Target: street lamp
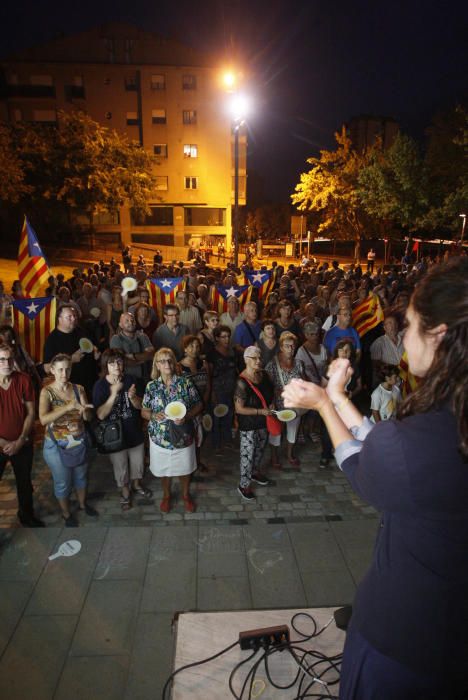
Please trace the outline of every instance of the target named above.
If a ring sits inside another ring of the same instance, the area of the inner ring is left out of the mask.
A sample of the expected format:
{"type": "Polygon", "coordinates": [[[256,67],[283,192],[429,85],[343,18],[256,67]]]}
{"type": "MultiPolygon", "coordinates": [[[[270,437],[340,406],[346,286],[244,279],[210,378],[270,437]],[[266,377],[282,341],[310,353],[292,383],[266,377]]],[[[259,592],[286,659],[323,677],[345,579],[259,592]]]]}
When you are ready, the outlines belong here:
{"type": "Polygon", "coordinates": [[[466,214],[462,214],[458,215],[463,219],[462,225],[461,238],[460,243],[462,247],[463,244],[464,236],[466,224],[466,214]]]}
{"type": "Polygon", "coordinates": [[[229,110],[231,117],[231,126],[234,136],[234,211],[233,222],[234,244],[234,264],[237,269],[238,265],[239,243],[239,131],[249,110],[249,102],[246,96],[235,92],[230,101],[229,110]]]}

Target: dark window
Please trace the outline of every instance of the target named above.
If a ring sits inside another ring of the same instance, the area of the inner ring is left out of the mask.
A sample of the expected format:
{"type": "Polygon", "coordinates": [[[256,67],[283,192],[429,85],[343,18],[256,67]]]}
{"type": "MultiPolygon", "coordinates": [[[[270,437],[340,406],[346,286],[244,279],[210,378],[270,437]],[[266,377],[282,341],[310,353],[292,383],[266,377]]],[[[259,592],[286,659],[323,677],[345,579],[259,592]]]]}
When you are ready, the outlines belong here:
{"type": "Polygon", "coordinates": [[[154,155],[159,157],[162,158],[166,158],[168,157],[168,153],[167,144],[154,144],[153,147],[153,151],[154,155]]]}
{"type": "Polygon", "coordinates": [[[152,111],[152,123],[155,124],[166,124],[166,110],[164,109],[155,109],[153,110],[152,111]]]}
{"type": "Polygon", "coordinates": [[[84,86],[72,85],[65,85],[65,98],[69,101],[75,99],[85,99],[85,90],[84,86]]]}
{"type": "Polygon", "coordinates": [[[182,76],[182,84],[183,90],[195,90],[197,86],[197,83],[196,76],[192,74],[186,74],[182,76]]]}
{"type": "Polygon", "coordinates": [[[128,76],[126,77],[125,78],[125,90],[128,91],[137,91],[137,80],[136,76],[128,76]]]}
{"type": "Polygon", "coordinates": [[[2,89],[6,97],[44,98],[56,98],[56,90],[54,85],[25,85],[5,85],[2,89]]]}
{"type": "Polygon", "coordinates": [[[148,234],[142,233],[131,233],[131,239],[133,243],[140,243],[153,245],[158,246],[165,245],[170,246],[174,246],[174,235],[165,233],[148,234]]]}
{"type": "Polygon", "coordinates": [[[183,124],[196,124],[197,122],[197,114],[196,110],[183,110],[183,124]]]}
{"type": "Polygon", "coordinates": [[[184,207],[184,224],[187,226],[225,226],[225,208],[196,207],[184,207]]]}
{"type": "Polygon", "coordinates": [[[173,207],[153,206],[152,205],[150,214],[144,214],[131,209],[131,224],[134,226],[173,226],[173,207]]]}

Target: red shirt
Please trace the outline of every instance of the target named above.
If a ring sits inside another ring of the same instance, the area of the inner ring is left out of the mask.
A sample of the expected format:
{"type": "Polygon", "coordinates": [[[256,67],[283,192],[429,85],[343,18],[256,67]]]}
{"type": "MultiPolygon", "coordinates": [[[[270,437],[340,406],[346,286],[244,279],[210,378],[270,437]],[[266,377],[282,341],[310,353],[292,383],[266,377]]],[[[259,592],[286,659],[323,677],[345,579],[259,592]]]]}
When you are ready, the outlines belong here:
{"type": "Polygon", "coordinates": [[[34,390],[30,376],[21,372],[14,371],[11,375],[10,387],[6,390],[0,387],[0,437],[6,440],[11,441],[16,440],[20,435],[23,429],[24,421],[27,413],[25,402],[34,402],[34,390]]]}

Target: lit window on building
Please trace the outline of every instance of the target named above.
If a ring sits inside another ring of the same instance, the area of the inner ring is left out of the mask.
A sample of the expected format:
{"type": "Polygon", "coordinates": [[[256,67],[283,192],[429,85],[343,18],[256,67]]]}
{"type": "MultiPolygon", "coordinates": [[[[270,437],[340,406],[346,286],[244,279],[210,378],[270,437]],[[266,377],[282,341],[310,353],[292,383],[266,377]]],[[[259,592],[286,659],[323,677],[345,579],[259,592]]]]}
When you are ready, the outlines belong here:
{"type": "Polygon", "coordinates": [[[153,74],[151,77],[151,89],[154,90],[163,90],[166,88],[165,75],[163,74],[153,74]]]}
{"type": "Polygon", "coordinates": [[[183,90],[195,90],[197,86],[197,80],[195,75],[191,74],[184,74],[182,77],[182,86],[183,90]]]}
{"type": "Polygon", "coordinates": [[[198,189],[198,177],[186,176],[184,179],[184,188],[193,190],[198,189]]]}
{"type": "Polygon", "coordinates": [[[184,157],[189,158],[197,158],[198,156],[198,146],[195,144],[184,144],[183,151],[184,153],[184,157]]]}
{"type": "Polygon", "coordinates": [[[155,156],[157,156],[161,158],[167,158],[168,154],[167,144],[154,144],[153,147],[153,152],[155,156]]]}
{"type": "Polygon", "coordinates": [[[166,110],[164,109],[154,109],[156,110],[152,110],[152,123],[155,124],[166,124],[166,110]]]}
{"type": "Polygon", "coordinates": [[[183,124],[187,125],[188,124],[196,124],[197,122],[197,114],[196,110],[183,110],[183,124]]]}

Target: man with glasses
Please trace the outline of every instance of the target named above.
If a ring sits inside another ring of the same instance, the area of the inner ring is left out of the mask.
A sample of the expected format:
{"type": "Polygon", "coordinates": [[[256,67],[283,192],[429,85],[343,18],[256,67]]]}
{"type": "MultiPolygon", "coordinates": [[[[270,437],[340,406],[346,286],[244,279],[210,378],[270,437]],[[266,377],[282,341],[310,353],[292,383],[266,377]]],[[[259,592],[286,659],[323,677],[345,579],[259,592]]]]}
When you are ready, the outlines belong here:
{"type": "Polygon", "coordinates": [[[33,508],[33,490],[31,478],[33,455],[33,445],[30,434],[33,427],[35,414],[34,407],[34,392],[31,378],[26,373],[14,371],[13,352],[8,344],[1,343],[0,348],[0,480],[3,475],[6,464],[10,460],[15,476],[18,501],[18,518],[25,527],[44,527],[44,523],[35,516],[33,508]]]}
{"type": "Polygon", "coordinates": [[[184,325],[179,323],[179,318],[180,314],[178,306],[174,304],[166,304],[163,309],[164,319],[164,323],[153,333],[153,345],[157,351],[164,346],[172,349],[178,361],[182,359],[184,353],[182,347],[182,340],[184,336],[189,334],[189,329],[184,325]]]}

